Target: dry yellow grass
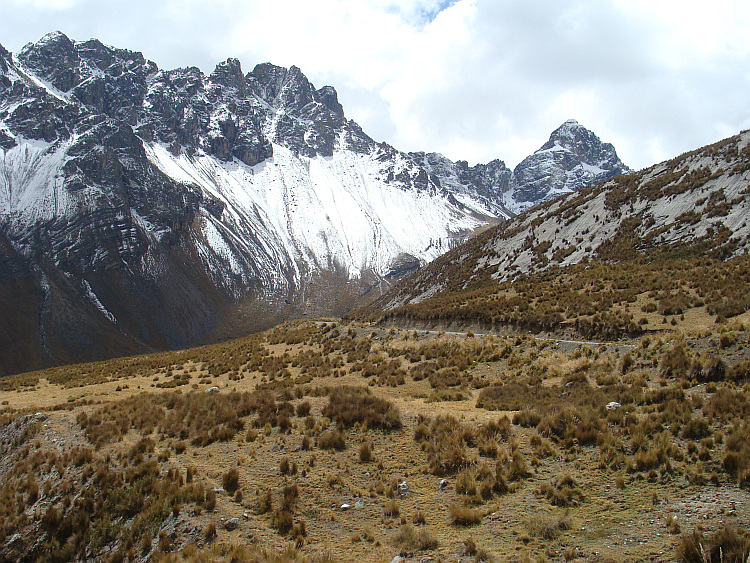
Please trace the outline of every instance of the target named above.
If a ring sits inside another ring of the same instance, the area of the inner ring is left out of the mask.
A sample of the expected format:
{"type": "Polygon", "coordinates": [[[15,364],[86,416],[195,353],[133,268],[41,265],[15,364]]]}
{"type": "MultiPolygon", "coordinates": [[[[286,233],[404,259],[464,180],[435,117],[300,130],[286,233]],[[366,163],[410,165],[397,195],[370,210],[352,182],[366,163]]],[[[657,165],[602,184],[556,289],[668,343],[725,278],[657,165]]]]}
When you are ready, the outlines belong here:
{"type": "MultiPolygon", "coordinates": [[[[43,375],[32,388],[0,391],[0,399],[10,416],[44,409],[48,417],[31,444],[40,450],[78,445],[92,447],[76,419],[81,411],[93,416],[101,408],[138,396],[148,403],[150,394],[201,393],[213,385],[220,388],[219,396],[256,390],[260,386],[276,385],[274,393],[286,392],[293,407],[308,400],[317,430],[308,428],[305,417],[292,416],[289,431],[268,425],[257,427],[255,436],[248,436],[254,415],[244,417],[245,428],[228,441],[217,441],[201,447],[184,438],[184,450],[177,454],[178,439],[153,431],[154,457],[163,476],[170,467],[184,476],[191,467],[207,489],[221,486],[223,475],[231,468],[237,468],[242,500],[218,493],[215,511],[199,511],[190,502],[179,512],[177,530],[217,528],[216,545],[257,545],[282,551],[295,541],[290,535],[281,535],[273,528],[272,513],[257,514],[257,497],[271,490],[274,508],[280,506],[282,487],[296,482],[300,492],[293,511],[295,521],[304,520],[306,536],[300,540],[299,553],[312,558],[325,554],[333,561],[390,560],[401,551],[399,541],[416,533],[407,529],[419,511],[426,523],[421,527],[438,546],[410,554],[415,561],[427,555],[463,559],[464,540],[471,535],[477,546],[499,560],[519,560],[525,557],[559,560],[572,550],[589,560],[604,556],[617,561],[672,558],[679,537],[667,531],[666,516],[676,516],[683,531],[699,524],[709,531],[724,522],[739,524],[750,522],[750,494],[721,470],[721,443],[706,463],[689,453],[687,443],[676,436],[673,441],[683,453],[683,461],[673,461],[673,473],[633,471],[601,464],[604,446],[557,442],[551,455],[535,453],[536,429],[513,425],[510,441],[498,440],[501,454],[515,448],[529,465],[529,476],[509,482],[509,490],[480,500],[456,492],[456,474],[441,475],[430,472],[428,454],[414,439],[419,423],[440,416],[452,416],[475,432],[514,412],[477,409],[475,401],[483,386],[514,380],[567,394],[566,379],[583,371],[594,389],[611,389],[595,381],[609,375],[624,385],[643,379],[647,389],[662,389],[657,358],[673,343],[674,335],[665,334],[643,351],[639,342],[594,347],[584,344],[538,341],[528,338],[409,334],[408,340],[377,327],[352,325],[324,329],[323,324],[299,323],[229,346],[208,347],[189,353],[142,358],[133,375],[118,377],[113,370],[107,374],[111,380],[74,387],[50,383],[43,375]],[[288,375],[276,377],[248,366],[209,376],[208,365],[220,360],[228,364],[251,354],[249,346],[265,350],[270,358],[297,358],[310,351],[331,358],[345,355],[341,350],[347,334],[371,341],[371,358],[397,358],[404,370],[426,360],[410,361],[405,354],[427,351],[432,345],[456,346],[457,353],[482,354],[510,346],[513,356],[471,361],[463,372],[464,401],[430,401],[434,390],[427,378],[416,381],[408,374],[401,385],[382,384],[354,369],[357,361],[345,361],[329,375],[309,379],[306,365],[287,365],[288,375]],[[347,448],[341,451],[323,449],[314,445],[322,430],[336,428],[321,414],[329,398],[314,389],[346,385],[365,388],[399,408],[403,429],[388,431],[355,425],[345,429],[347,448]],[[555,507],[539,493],[541,485],[565,473],[574,476],[584,498],[576,507],[555,507]],[[449,507],[466,502],[483,516],[479,524],[466,527],[451,523],[449,507]],[[620,358],[629,351],[635,356],[634,365],[625,375],[620,372],[620,358]],[[370,443],[374,460],[364,463],[359,460],[360,445],[370,443]],[[278,468],[285,458],[298,467],[297,475],[284,475],[278,468]],[[687,474],[701,470],[708,482],[716,473],[718,486],[703,484],[687,474]],[[186,376],[188,382],[173,389],[157,386],[186,376]],[[292,341],[305,334],[299,343],[273,343],[287,330],[292,341]],[[241,520],[238,528],[229,532],[222,524],[234,516],[241,520]],[[400,498],[397,485],[406,480],[410,495],[400,498]],[[395,500],[400,515],[389,516],[386,509],[395,500]],[[300,449],[307,433],[312,449],[300,449]],[[444,477],[450,483],[444,491],[439,486],[444,477]]],[[[105,445],[93,455],[114,460],[141,440],[141,430],[131,429],[120,440],[105,445]]],[[[749,355],[747,330],[735,325],[735,344],[725,351],[735,360],[749,355]]],[[[174,551],[196,543],[208,545],[204,536],[178,532],[172,542],[174,551]]],[[[687,381],[686,394],[695,397],[694,416],[700,415],[700,402],[713,396],[704,385],[694,387],[687,381]]],[[[705,326],[712,333],[688,336],[695,349],[718,338],[717,326],[705,326]]],[[[610,422],[610,429],[624,440],[624,458],[632,459],[627,427],[610,422]]],[[[657,411],[658,403],[634,405],[634,417],[642,419],[657,411]]],[[[52,491],[38,502],[55,502],[54,481],[52,491]]],[[[484,458],[493,471],[496,460],[484,458]]],[[[680,381],[671,381],[668,388],[681,386],[680,381]]],[[[466,449],[476,457],[476,444],[466,449]]],[[[93,371],[76,367],[70,371],[93,371]]]]}

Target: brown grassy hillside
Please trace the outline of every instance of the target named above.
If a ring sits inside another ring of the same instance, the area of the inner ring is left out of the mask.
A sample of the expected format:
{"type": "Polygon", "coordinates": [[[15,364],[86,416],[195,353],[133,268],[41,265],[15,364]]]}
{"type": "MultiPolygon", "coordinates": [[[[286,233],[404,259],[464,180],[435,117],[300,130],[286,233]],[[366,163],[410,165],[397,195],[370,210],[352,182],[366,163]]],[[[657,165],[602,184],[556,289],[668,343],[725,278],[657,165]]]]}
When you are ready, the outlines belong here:
{"type": "Polygon", "coordinates": [[[420,326],[473,323],[488,328],[568,331],[605,338],[636,335],[672,321],[671,316],[698,309],[721,320],[748,310],[748,253],[750,242],[750,132],[743,133],[633,174],[620,176],[544,204],[487,231],[442,256],[403,281],[369,308],[353,312],[348,318],[374,320],[420,326]]]}
{"type": "Polygon", "coordinates": [[[221,345],[18,375],[2,379],[0,445],[0,559],[17,561],[93,559],[107,561],[390,561],[399,554],[407,561],[569,561],[703,560],[701,554],[721,550],[725,561],[745,561],[750,545],[746,531],[750,522],[750,430],[750,346],[747,313],[726,324],[691,322],[689,312],[674,331],[613,345],[539,339],[530,336],[430,333],[333,322],[299,322],[221,345]]]}

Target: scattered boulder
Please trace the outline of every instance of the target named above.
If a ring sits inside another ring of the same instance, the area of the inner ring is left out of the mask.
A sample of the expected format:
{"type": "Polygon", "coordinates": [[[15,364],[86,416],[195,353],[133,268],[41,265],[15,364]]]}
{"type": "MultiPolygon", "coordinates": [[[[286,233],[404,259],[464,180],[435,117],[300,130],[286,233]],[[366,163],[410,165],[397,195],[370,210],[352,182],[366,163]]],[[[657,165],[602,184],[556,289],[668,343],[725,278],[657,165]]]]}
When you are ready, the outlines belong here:
{"type": "Polygon", "coordinates": [[[439,484],[439,491],[443,491],[446,490],[449,485],[449,481],[446,479],[442,479],[439,484]]]}
{"type": "Polygon", "coordinates": [[[405,497],[409,496],[410,492],[410,489],[408,483],[404,480],[398,484],[397,489],[399,494],[402,498],[405,497]]]}
{"type": "Polygon", "coordinates": [[[206,393],[219,393],[220,391],[219,387],[217,386],[213,386],[206,389],[206,393]]]}
{"type": "Polygon", "coordinates": [[[610,401],[605,407],[607,411],[614,411],[618,409],[622,406],[619,402],[614,401],[610,401]]]}
{"type": "Polygon", "coordinates": [[[340,506],[340,510],[345,511],[349,510],[351,507],[351,505],[347,503],[345,503],[340,506]]]}
{"type": "Polygon", "coordinates": [[[236,517],[230,519],[225,522],[224,526],[226,530],[231,531],[237,529],[240,525],[240,519],[236,517]]]}

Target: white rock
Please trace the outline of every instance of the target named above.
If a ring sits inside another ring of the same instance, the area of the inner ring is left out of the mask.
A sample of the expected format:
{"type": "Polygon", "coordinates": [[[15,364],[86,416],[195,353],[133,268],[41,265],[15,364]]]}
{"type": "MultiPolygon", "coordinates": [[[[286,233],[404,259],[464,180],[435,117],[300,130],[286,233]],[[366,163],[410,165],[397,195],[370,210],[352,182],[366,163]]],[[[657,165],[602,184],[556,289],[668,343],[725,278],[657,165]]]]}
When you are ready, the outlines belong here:
{"type": "Polygon", "coordinates": [[[401,497],[405,497],[409,496],[410,492],[410,489],[408,484],[406,481],[402,481],[402,482],[398,484],[398,490],[399,494],[401,497]]]}
{"type": "Polygon", "coordinates": [[[224,526],[229,531],[237,529],[240,525],[240,519],[236,517],[234,517],[225,522],[224,526]]]}

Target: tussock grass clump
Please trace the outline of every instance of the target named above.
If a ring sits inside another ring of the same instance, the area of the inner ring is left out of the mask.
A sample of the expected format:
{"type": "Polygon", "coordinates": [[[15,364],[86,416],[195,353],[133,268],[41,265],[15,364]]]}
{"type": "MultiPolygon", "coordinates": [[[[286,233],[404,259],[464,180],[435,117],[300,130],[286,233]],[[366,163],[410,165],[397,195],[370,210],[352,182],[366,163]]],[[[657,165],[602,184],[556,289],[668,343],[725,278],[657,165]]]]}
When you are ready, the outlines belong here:
{"type": "Polygon", "coordinates": [[[529,535],[547,540],[555,539],[560,531],[564,531],[570,529],[571,525],[571,519],[566,510],[565,514],[557,517],[549,515],[537,514],[526,520],[526,527],[529,535]]]}
{"type": "Polygon", "coordinates": [[[399,516],[400,512],[400,508],[398,502],[394,500],[390,500],[385,504],[383,512],[386,517],[395,518],[399,516]]]}
{"type": "Polygon", "coordinates": [[[421,509],[417,509],[413,516],[412,521],[414,525],[425,525],[426,523],[426,518],[424,513],[421,509]]]}
{"type": "Polygon", "coordinates": [[[482,512],[465,505],[454,502],[450,504],[448,510],[450,522],[455,525],[468,526],[479,524],[482,520],[483,514],[482,512]]]}
{"type": "Polygon", "coordinates": [[[739,483],[750,485],[750,426],[746,423],[735,429],[726,441],[726,452],[723,462],[723,467],[729,474],[738,479],[739,483]]]}
{"type": "Polygon", "coordinates": [[[710,538],[706,538],[700,530],[694,530],[682,536],[681,540],[677,547],[676,552],[677,559],[685,563],[745,563],[750,556],[750,535],[745,529],[725,526],[715,532],[710,538]]]}
{"type": "Polygon", "coordinates": [[[229,494],[233,494],[237,490],[239,486],[239,472],[237,468],[233,468],[223,474],[222,479],[222,486],[229,494]]]}
{"type": "Polygon", "coordinates": [[[542,421],[542,414],[533,409],[523,409],[513,415],[513,424],[516,424],[525,428],[530,428],[535,427],[542,421]]]}
{"type": "Polygon", "coordinates": [[[750,381],[750,359],[746,359],[746,360],[735,363],[729,370],[727,375],[727,379],[740,382],[745,381],[750,381]]]}
{"type": "Polygon", "coordinates": [[[276,509],[273,514],[271,522],[272,527],[275,528],[280,535],[286,535],[291,531],[294,523],[292,514],[290,511],[281,509],[276,509]]]}
{"type": "Polygon", "coordinates": [[[366,442],[360,446],[359,453],[359,461],[362,463],[366,463],[372,461],[373,457],[372,448],[369,442],[366,442]]]}
{"type": "Polygon", "coordinates": [[[693,440],[698,440],[709,436],[710,430],[708,423],[705,418],[699,417],[699,418],[691,418],[683,428],[681,435],[683,438],[693,440]]]}
{"type": "Polygon", "coordinates": [[[336,422],[341,422],[346,428],[357,423],[366,424],[368,428],[381,428],[385,430],[393,430],[400,429],[402,425],[398,409],[387,400],[369,395],[369,391],[365,388],[338,387],[333,389],[329,392],[329,402],[323,409],[323,415],[336,422]]]}
{"type": "Polygon", "coordinates": [[[551,438],[558,442],[563,442],[575,439],[579,444],[588,445],[596,443],[598,436],[606,430],[606,421],[601,420],[596,412],[589,409],[564,408],[553,414],[545,416],[537,426],[537,431],[541,436],[551,438]]]}
{"type": "Polygon", "coordinates": [[[712,354],[708,354],[701,358],[693,358],[688,375],[691,380],[695,380],[702,383],[712,381],[717,382],[725,380],[727,375],[727,366],[722,358],[712,354]]]}
{"type": "Polygon", "coordinates": [[[524,456],[517,443],[512,443],[509,453],[506,449],[499,455],[496,465],[496,480],[494,488],[498,492],[503,493],[507,491],[506,484],[526,478],[530,475],[529,469],[524,456]]]}
{"type": "Polygon", "coordinates": [[[344,432],[339,430],[335,430],[333,431],[324,431],[318,438],[317,443],[318,447],[325,449],[343,451],[346,447],[346,440],[344,432]]]}
{"type": "Polygon", "coordinates": [[[568,474],[564,474],[556,477],[547,482],[542,483],[538,492],[542,496],[546,497],[553,505],[562,507],[577,506],[584,498],[583,494],[574,478],[568,474]]]}
{"type": "Polygon", "coordinates": [[[432,474],[439,475],[453,474],[476,463],[477,459],[476,455],[470,452],[467,447],[474,444],[475,436],[472,428],[461,423],[452,416],[440,416],[431,420],[429,426],[422,420],[415,430],[415,439],[428,456],[429,470],[432,474]]]}
{"type": "Polygon", "coordinates": [[[487,410],[510,411],[517,411],[526,408],[530,405],[548,405],[554,402],[554,398],[560,393],[550,387],[535,386],[515,381],[507,383],[485,387],[479,393],[476,406],[487,410]]]}
{"type": "Polygon", "coordinates": [[[292,483],[291,485],[287,485],[283,487],[282,491],[282,509],[287,510],[291,512],[294,508],[294,506],[299,497],[299,489],[297,483],[292,483]]]}
{"type": "Polygon", "coordinates": [[[257,514],[265,514],[271,511],[273,507],[273,494],[269,491],[264,492],[258,492],[257,503],[257,514]]]}
{"type": "Polygon", "coordinates": [[[432,550],[438,548],[438,540],[424,527],[417,529],[409,523],[400,527],[391,537],[391,544],[405,552],[432,550]]]}
{"type": "Polygon", "coordinates": [[[704,416],[710,420],[716,420],[724,422],[730,422],[735,419],[740,420],[747,420],[750,415],[750,399],[745,391],[741,390],[732,390],[725,387],[721,387],[705,403],[702,410],[704,416]]]}
{"type": "Polygon", "coordinates": [[[686,350],[684,342],[679,341],[671,349],[663,353],[660,360],[660,372],[665,377],[682,377],[686,376],[690,367],[691,363],[686,350]]]}

